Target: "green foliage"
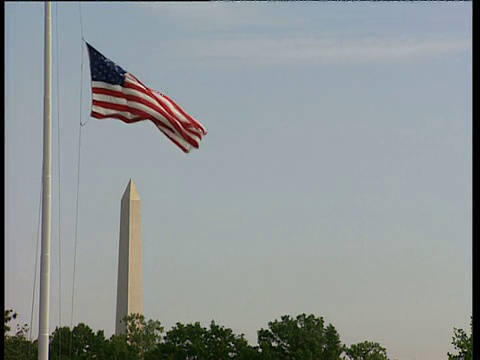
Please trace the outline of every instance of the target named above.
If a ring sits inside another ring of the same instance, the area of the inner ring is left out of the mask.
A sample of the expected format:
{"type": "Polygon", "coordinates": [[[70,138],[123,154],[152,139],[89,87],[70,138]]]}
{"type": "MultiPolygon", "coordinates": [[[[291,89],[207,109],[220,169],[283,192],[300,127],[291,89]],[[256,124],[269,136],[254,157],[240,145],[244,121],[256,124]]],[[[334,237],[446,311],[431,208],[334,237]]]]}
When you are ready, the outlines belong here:
{"type": "Polygon", "coordinates": [[[112,335],[110,339],[106,342],[106,346],[104,350],[104,359],[121,360],[135,360],[140,359],[139,354],[135,352],[133,348],[127,341],[127,337],[124,333],[120,335],[112,335]]]}
{"type": "Polygon", "coordinates": [[[60,328],[56,327],[55,331],[51,334],[50,339],[49,358],[53,360],[54,359],[67,359],[70,352],[70,345],[72,338],[71,339],[72,332],[69,327],[65,327],[60,328]]]}
{"type": "Polygon", "coordinates": [[[470,335],[467,335],[465,331],[461,329],[454,328],[454,334],[452,344],[458,353],[459,354],[452,354],[448,353],[448,360],[473,360],[473,317],[471,317],[470,326],[470,335]]]}
{"type": "MultiPolygon", "coordinates": [[[[67,327],[56,328],[50,338],[50,360],[80,360],[101,359],[124,360],[216,360],[221,359],[250,360],[291,360],[295,359],[308,360],[388,360],[385,349],[377,343],[367,341],[347,347],[341,344],[339,335],[332,324],[325,326],[323,318],[302,314],[294,318],[287,315],[268,323],[268,329],[259,329],[258,334],[258,346],[254,347],[249,345],[243,334],[237,335],[230,329],[219,325],[212,321],[208,327],[202,327],[199,322],[188,324],[177,323],[172,329],[164,334],[164,329],[158,320],[146,320],[142,314],[131,314],[123,320],[126,325],[126,334],[114,335],[107,340],[102,330],[95,332],[83,322],[71,329],[67,327]]],[[[4,358],[11,360],[32,360],[37,358],[38,348],[37,342],[32,342],[27,339],[28,327],[16,325],[15,334],[9,334],[12,330],[11,321],[18,316],[13,310],[5,310],[4,358]]],[[[472,337],[468,337],[463,330],[455,329],[454,346],[460,351],[458,355],[449,355],[449,359],[472,359],[471,351],[473,342],[472,337]]]]}
{"type": "Polygon", "coordinates": [[[4,359],[15,360],[25,360],[36,359],[37,355],[37,344],[29,341],[27,336],[29,329],[27,324],[21,326],[17,324],[15,327],[15,332],[13,335],[9,333],[12,329],[11,325],[9,324],[12,320],[17,318],[17,313],[12,309],[4,310],[4,359]]]}
{"type": "Polygon", "coordinates": [[[333,325],[329,324],[325,329],[323,317],[317,318],[313,315],[300,314],[295,320],[288,315],[281,317],[281,321],[276,320],[268,323],[270,329],[262,329],[258,331],[258,341],[262,359],[273,360],[281,359],[328,360],[340,359],[340,356],[343,350],[341,344],[339,336],[333,325]]]}
{"type": "Polygon", "coordinates": [[[7,332],[9,332],[11,329],[10,325],[7,324],[13,319],[16,319],[17,315],[17,313],[12,309],[8,309],[4,311],[4,336],[6,336],[7,332]]]}
{"type": "Polygon", "coordinates": [[[146,321],[144,315],[138,314],[129,314],[124,320],[126,324],[127,333],[126,336],[127,343],[131,346],[133,352],[141,358],[144,358],[146,353],[153,351],[161,341],[161,337],[164,329],[158,320],[150,320],[146,321]]]}
{"type": "Polygon", "coordinates": [[[218,325],[212,320],[209,329],[201,326],[199,322],[185,325],[178,323],[165,335],[164,340],[151,355],[148,359],[184,360],[193,359],[203,360],[226,359],[254,359],[257,354],[256,350],[249,346],[243,335],[238,336],[234,334],[232,330],[218,325]]]}
{"type": "Polygon", "coordinates": [[[379,343],[373,342],[365,341],[360,343],[351,345],[350,347],[344,346],[344,352],[346,356],[343,357],[344,360],[388,360],[386,349],[382,347],[379,343]]]}
{"type": "Polygon", "coordinates": [[[38,355],[38,346],[36,342],[31,342],[24,338],[14,336],[10,336],[4,339],[4,359],[9,360],[36,360],[38,355]]]}
{"type": "Polygon", "coordinates": [[[101,358],[101,355],[105,353],[106,345],[106,340],[102,329],[95,334],[91,328],[83,323],[80,323],[71,330],[69,327],[56,328],[51,336],[50,343],[49,356],[51,360],[72,359],[90,359],[101,358]]]}

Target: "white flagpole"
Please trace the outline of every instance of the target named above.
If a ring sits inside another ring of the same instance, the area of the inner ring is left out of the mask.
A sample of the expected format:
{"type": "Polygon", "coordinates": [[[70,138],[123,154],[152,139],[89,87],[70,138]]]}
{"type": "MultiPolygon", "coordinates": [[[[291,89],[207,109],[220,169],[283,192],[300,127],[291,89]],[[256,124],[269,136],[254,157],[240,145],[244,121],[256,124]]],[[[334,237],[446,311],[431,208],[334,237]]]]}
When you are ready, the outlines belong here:
{"type": "Polygon", "coordinates": [[[40,291],[39,313],[38,356],[38,360],[48,360],[49,356],[49,313],[50,291],[50,259],[51,237],[51,162],[52,104],[52,37],[51,14],[51,2],[45,1],[44,56],[44,124],[43,165],[42,185],[43,189],[42,196],[42,231],[41,254],[40,291]]]}

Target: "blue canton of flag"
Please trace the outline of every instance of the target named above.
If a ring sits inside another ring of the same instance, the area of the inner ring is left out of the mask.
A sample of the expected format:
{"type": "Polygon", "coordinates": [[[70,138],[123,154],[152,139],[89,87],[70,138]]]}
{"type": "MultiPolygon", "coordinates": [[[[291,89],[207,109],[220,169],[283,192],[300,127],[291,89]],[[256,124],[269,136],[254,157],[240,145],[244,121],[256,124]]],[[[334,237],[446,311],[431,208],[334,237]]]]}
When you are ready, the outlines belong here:
{"type": "Polygon", "coordinates": [[[116,64],[112,61],[108,59],[88,44],[87,45],[89,49],[91,65],[91,77],[93,81],[101,81],[109,83],[113,85],[123,85],[125,81],[125,75],[127,72],[123,68],[116,64]]]}

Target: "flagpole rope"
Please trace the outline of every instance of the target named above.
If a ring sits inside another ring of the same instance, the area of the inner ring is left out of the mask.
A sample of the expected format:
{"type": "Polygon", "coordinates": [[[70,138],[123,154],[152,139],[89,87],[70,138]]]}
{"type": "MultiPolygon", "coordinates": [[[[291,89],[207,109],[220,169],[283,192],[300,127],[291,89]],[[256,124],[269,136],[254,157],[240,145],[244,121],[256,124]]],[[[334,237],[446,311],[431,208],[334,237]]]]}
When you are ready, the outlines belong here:
{"type": "MultiPolygon", "coordinates": [[[[82,128],[83,126],[80,122],[79,133],[79,140],[77,166],[77,183],[76,206],[75,234],[74,243],[74,248],[73,271],[72,289],[71,302],[70,327],[71,330],[73,330],[73,324],[74,306],[75,302],[74,301],[75,290],[76,268],[77,249],[78,237],[78,229],[79,207],[80,181],[80,174],[81,152],[81,148],[82,128]]],[[[72,338],[73,332],[70,332],[69,358],[71,358],[72,342],[72,338]]]]}
{"type": "Polygon", "coordinates": [[[40,196],[39,203],[38,217],[37,230],[37,237],[36,246],[35,259],[33,283],[32,301],[30,321],[29,337],[28,358],[29,360],[33,343],[32,339],[33,317],[34,311],[36,286],[37,272],[38,260],[39,256],[38,256],[40,240],[40,223],[42,204],[42,193],[41,189],[43,188],[43,176],[40,182],[40,188],[39,192],[40,196]]]}
{"type": "MultiPolygon", "coordinates": [[[[86,42],[84,36],[83,23],[83,19],[81,7],[81,2],[79,2],[79,10],[80,24],[81,32],[82,46],[81,67],[81,90],[82,92],[83,88],[83,80],[84,74],[83,76],[84,66],[84,54],[83,49],[84,45],[86,42]]],[[[82,121],[83,97],[81,92],[80,98],[80,126],[82,127],[88,123],[90,119],[88,117],[84,124],[82,121]]]]}
{"type": "MultiPolygon", "coordinates": [[[[55,3],[55,12],[56,34],[55,38],[56,44],[56,49],[55,53],[56,59],[56,72],[57,108],[57,143],[58,185],[58,263],[59,261],[58,270],[58,282],[59,320],[58,328],[61,329],[62,325],[62,318],[61,314],[62,306],[62,266],[61,257],[62,259],[61,244],[62,240],[61,233],[61,182],[61,161],[60,122],[60,93],[59,86],[60,88],[59,77],[60,72],[59,69],[59,36],[58,13],[58,3],[55,3]]],[[[60,329],[59,334],[59,358],[61,359],[62,338],[61,335],[62,333],[60,329]]]]}
{"type": "Polygon", "coordinates": [[[71,303],[70,326],[70,330],[69,353],[68,358],[71,359],[72,349],[73,323],[75,300],[75,290],[76,268],[77,249],[78,239],[79,200],[80,196],[80,185],[81,155],[82,133],[83,126],[87,124],[88,120],[84,123],[82,123],[83,111],[82,113],[83,105],[83,82],[84,72],[83,74],[84,66],[84,40],[83,19],[81,7],[81,2],[78,2],[79,15],[81,35],[81,54],[80,77],[80,94],[79,107],[80,105],[79,114],[79,133],[78,148],[77,171],[77,179],[76,210],[75,227],[74,250],[72,285],[71,303]]]}

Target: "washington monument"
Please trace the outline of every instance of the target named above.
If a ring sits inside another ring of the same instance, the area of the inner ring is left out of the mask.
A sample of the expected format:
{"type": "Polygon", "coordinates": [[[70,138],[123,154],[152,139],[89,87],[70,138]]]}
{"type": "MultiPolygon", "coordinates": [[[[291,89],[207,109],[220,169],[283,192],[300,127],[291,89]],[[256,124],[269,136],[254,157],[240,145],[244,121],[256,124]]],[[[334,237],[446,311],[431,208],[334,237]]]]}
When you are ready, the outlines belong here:
{"type": "Polygon", "coordinates": [[[131,178],[121,200],[120,232],[119,239],[119,248],[118,269],[117,292],[116,317],[115,334],[119,334],[126,333],[126,326],[123,320],[128,315],[134,313],[143,314],[143,286],[142,263],[142,238],[141,215],[141,200],[135,185],[131,178]]]}

